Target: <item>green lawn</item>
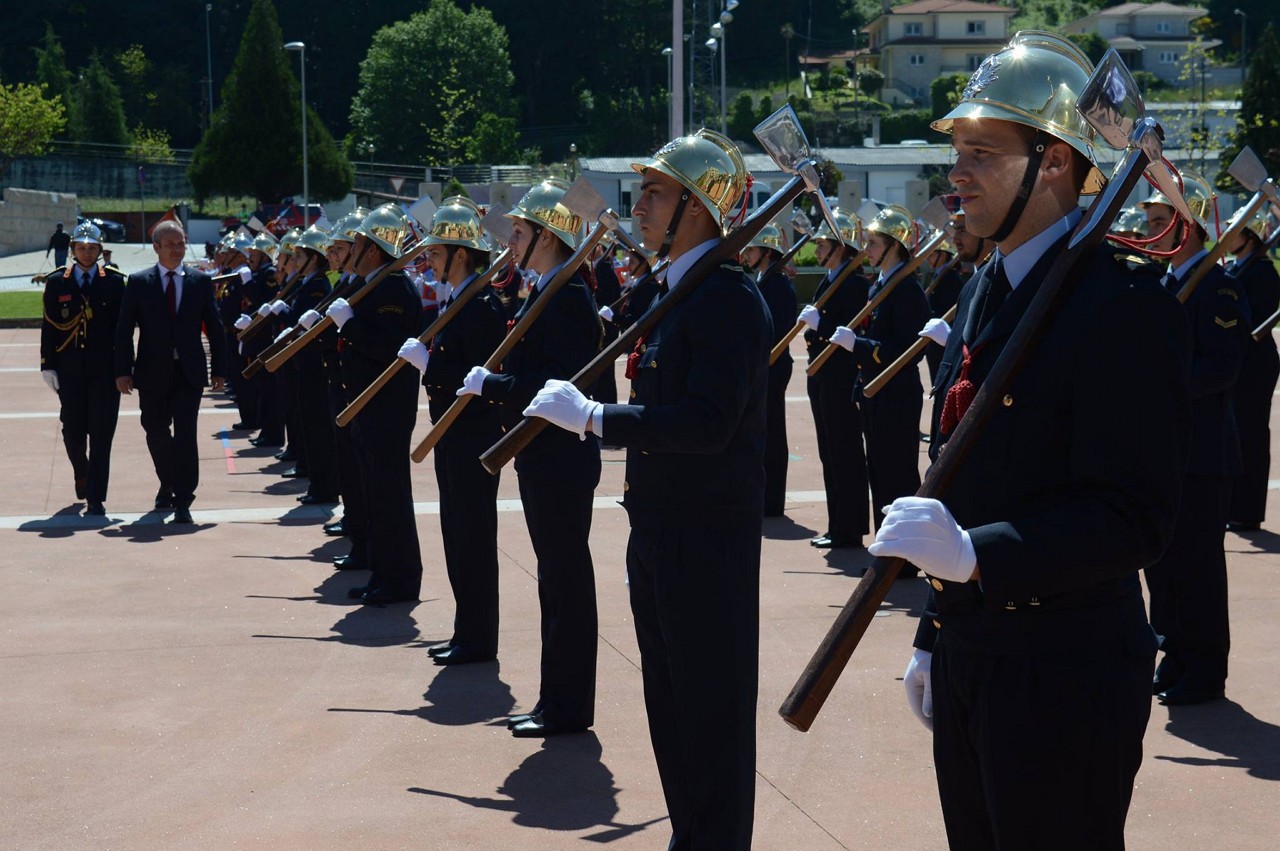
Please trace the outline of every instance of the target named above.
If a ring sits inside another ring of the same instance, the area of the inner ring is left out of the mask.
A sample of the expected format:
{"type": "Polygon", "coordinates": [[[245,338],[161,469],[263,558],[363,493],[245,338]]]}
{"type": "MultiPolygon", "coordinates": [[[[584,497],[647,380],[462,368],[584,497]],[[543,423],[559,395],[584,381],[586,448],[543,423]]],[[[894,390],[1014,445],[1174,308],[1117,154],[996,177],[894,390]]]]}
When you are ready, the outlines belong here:
{"type": "Polygon", "coordinates": [[[37,291],[33,292],[6,292],[0,293],[0,320],[15,319],[39,319],[42,315],[42,292],[37,291]]]}

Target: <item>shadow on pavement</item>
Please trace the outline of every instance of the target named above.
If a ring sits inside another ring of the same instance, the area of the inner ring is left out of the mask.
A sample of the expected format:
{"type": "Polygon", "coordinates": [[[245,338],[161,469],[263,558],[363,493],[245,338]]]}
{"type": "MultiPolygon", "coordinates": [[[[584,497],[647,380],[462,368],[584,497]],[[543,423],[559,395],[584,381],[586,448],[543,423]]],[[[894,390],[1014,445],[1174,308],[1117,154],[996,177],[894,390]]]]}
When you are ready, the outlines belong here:
{"type": "Polygon", "coordinates": [[[84,503],[78,502],[59,509],[45,519],[29,521],[16,526],[18,532],[35,532],[44,538],[62,538],[69,537],[79,532],[97,532],[113,523],[109,516],[86,516],[82,514],[84,503]]]}
{"type": "Polygon", "coordinates": [[[137,543],[152,543],[170,538],[174,538],[193,534],[217,527],[217,523],[201,523],[173,524],[164,519],[164,512],[153,512],[142,516],[138,521],[113,528],[100,529],[100,534],[108,538],[120,538],[137,543]]]}
{"type": "Polygon", "coordinates": [[[1260,553],[1275,553],[1280,552],[1280,534],[1263,529],[1255,531],[1239,532],[1231,533],[1242,539],[1251,546],[1245,547],[1232,547],[1229,538],[1225,551],[1229,553],[1240,553],[1245,554],[1260,553]]]}
{"type": "Polygon", "coordinates": [[[1193,766],[1214,766],[1245,769],[1251,777],[1274,781],[1280,780],[1280,726],[1258,719],[1232,700],[1220,700],[1201,705],[1168,707],[1169,717],[1165,730],[1171,734],[1200,747],[1221,754],[1222,758],[1156,756],[1157,759],[1193,766]]]}
{"type": "Polygon", "coordinates": [[[763,537],[772,540],[794,540],[811,539],[818,535],[818,531],[802,525],[784,515],[777,517],[766,517],[763,521],[763,537]]]}
{"type": "Polygon", "coordinates": [[[598,827],[606,830],[583,838],[598,842],[610,842],[644,830],[651,825],[666,820],[666,816],[635,825],[618,824],[614,820],[618,813],[617,792],[612,773],[601,761],[602,748],[594,732],[584,734],[552,737],[542,741],[540,749],[524,760],[495,791],[502,797],[487,798],[459,795],[441,790],[410,787],[409,792],[454,800],[473,807],[513,813],[512,822],[520,826],[559,831],[580,831],[598,827]]]}
{"type": "Polygon", "coordinates": [[[493,662],[437,667],[437,672],[423,696],[428,704],[415,709],[399,709],[393,710],[333,707],[330,712],[388,714],[418,718],[443,726],[458,726],[490,723],[499,718],[502,724],[512,712],[515,702],[509,685],[501,680],[499,662],[493,662]]]}

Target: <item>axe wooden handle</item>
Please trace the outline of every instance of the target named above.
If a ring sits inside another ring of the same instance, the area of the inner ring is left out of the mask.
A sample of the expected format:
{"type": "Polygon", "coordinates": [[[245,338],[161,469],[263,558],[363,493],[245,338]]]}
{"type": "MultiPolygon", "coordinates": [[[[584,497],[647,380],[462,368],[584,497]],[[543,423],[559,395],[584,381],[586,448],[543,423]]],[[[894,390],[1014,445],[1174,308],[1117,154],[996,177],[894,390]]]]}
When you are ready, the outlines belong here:
{"type": "MultiPolygon", "coordinates": [[[[439,314],[418,339],[421,343],[427,344],[456,316],[462,307],[486,287],[500,269],[505,267],[512,255],[511,249],[505,249],[497,259],[487,270],[455,297],[452,305],[449,310],[439,314]]],[[[388,367],[345,408],[339,413],[335,420],[337,426],[344,428],[399,371],[407,362],[397,356],[388,367]]]]}
{"type": "MultiPolygon", "coordinates": [[[[863,387],[863,395],[868,398],[873,397],[900,371],[919,357],[933,341],[926,337],[920,337],[902,354],[863,387]]],[[[957,311],[957,306],[953,305],[941,318],[949,324],[953,321],[957,311]]]]}

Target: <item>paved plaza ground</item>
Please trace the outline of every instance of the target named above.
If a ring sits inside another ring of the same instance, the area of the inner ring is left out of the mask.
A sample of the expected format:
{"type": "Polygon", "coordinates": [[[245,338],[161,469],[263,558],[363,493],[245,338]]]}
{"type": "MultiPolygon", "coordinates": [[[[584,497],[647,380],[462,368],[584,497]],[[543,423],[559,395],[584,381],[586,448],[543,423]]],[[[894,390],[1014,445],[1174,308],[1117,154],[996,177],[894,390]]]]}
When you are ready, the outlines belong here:
{"type": "MultiPolygon", "coordinates": [[[[538,615],[534,562],[511,470],[502,473],[500,526],[502,625],[499,663],[444,668],[431,665],[425,647],[450,637],[453,608],[443,562],[436,485],[430,462],[412,470],[425,570],[421,603],[380,608],[351,605],[344,591],[363,576],[334,572],[329,562],[345,545],[320,533],[328,512],[296,503],[301,483],[279,477],[282,465],[229,430],[237,415],[222,394],[206,396],[201,416],[201,479],[191,527],[168,527],[148,511],[156,486],[133,396],[123,399],[106,518],[81,518],[58,429],[57,402],[38,377],[38,330],[0,330],[0,576],[0,847],[158,849],[662,849],[670,833],[645,726],[639,660],[624,580],[623,452],[606,450],[592,533],[600,614],[596,725],[591,733],[540,740],[514,740],[502,724],[508,714],[531,707],[538,689],[538,615]]],[[[802,371],[796,370],[787,407],[792,456],[787,516],[766,522],[763,548],[756,840],[759,849],[942,849],[945,839],[934,783],[929,735],[907,710],[901,680],[926,585],[920,580],[897,582],[811,732],[802,734],[782,723],[775,711],[870,560],[864,551],[818,552],[806,541],[826,529],[820,471],[802,371]]],[[[1227,535],[1234,640],[1226,700],[1198,707],[1153,708],[1127,831],[1132,849],[1265,849],[1280,843],[1280,652],[1274,618],[1280,606],[1280,534],[1227,535]]],[[[1280,530],[1280,500],[1273,496],[1267,527],[1280,530]]]]}

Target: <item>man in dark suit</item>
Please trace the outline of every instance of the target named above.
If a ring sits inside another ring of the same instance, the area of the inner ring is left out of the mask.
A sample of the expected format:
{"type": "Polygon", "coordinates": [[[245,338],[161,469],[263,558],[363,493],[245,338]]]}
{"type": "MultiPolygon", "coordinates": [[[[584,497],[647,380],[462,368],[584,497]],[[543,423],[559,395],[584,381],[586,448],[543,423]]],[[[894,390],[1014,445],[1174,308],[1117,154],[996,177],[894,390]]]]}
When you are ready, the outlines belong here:
{"type": "Polygon", "coordinates": [[[628,448],[624,502],[631,524],[627,563],[651,738],[672,826],[671,851],[750,849],[753,829],[758,648],[760,546],[764,495],[763,453],[766,436],[766,392],[772,322],[758,288],[737,266],[722,265],[702,281],[681,280],[698,260],[714,249],[744,189],[746,170],[734,143],[710,130],[671,142],[647,162],[632,165],[643,177],[633,215],[647,247],[658,248],[670,239],[669,286],[694,288],[647,336],[638,357],[632,404],[606,405],[590,401],[569,382],[549,382],[525,411],[578,434],[589,431],[628,448]]]}
{"type": "MultiPolygon", "coordinates": [[[[1224,547],[1232,480],[1243,468],[1231,395],[1251,338],[1249,301],[1236,281],[1214,262],[1183,306],[1193,332],[1192,363],[1189,389],[1191,401],[1191,441],[1174,539],[1161,559],[1145,571],[1150,599],[1150,618],[1164,652],[1151,689],[1165,705],[1197,704],[1224,696],[1230,643],[1227,568],[1224,547]]],[[[1195,220],[1187,222],[1160,192],[1143,202],[1150,234],[1165,234],[1154,246],[1155,250],[1173,251],[1164,284],[1175,294],[1208,255],[1205,241],[1216,202],[1209,182],[1188,170],[1182,174],[1183,193],[1195,220]]]]}
{"type": "Polygon", "coordinates": [[[40,353],[42,378],[59,395],[63,440],[74,473],[76,498],[86,500],[86,515],[105,515],[111,448],[118,417],[119,397],[114,381],[114,336],[124,290],[124,278],[120,271],[112,266],[96,264],[103,247],[97,226],[87,222],[76,227],[71,240],[75,262],[50,274],[45,282],[40,353]]]}
{"type": "Polygon", "coordinates": [[[117,389],[124,394],[139,390],[142,425],[159,484],[154,506],[156,510],[174,509],[173,523],[192,523],[190,508],[198,482],[197,416],[204,386],[209,385],[216,392],[224,387],[225,339],[215,302],[211,276],[183,263],[187,245],[186,234],[177,222],[165,221],[157,225],[152,234],[158,265],[129,276],[115,333],[115,368],[117,389]],[[201,338],[202,328],[209,341],[210,357],[207,362],[201,338]],[[137,354],[135,359],[134,330],[139,329],[137,354]]]}
{"type": "MultiPolygon", "coordinates": [[[[455,601],[454,627],[450,640],[427,651],[439,666],[490,661],[497,657],[499,625],[499,587],[497,497],[500,476],[488,474],[478,457],[502,437],[500,409],[494,405],[470,404],[434,449],[434,465],[440,493],[440,522],[448,577],[455,601]]],[[[457,399],[455,392],[472,368],[483,364],[500,345],[506,333],[506,312],[495,294],[475,279],[489,263],[489,244],[482,231],[480,211],[466,198],[454,197],[437,210],[425,242],[437,276],[441,315],[448,321],[426,346],[416,337],[407,338],[398,355],[421,370],[432,420],[437,422],[457,399]],[[478,293],[467,290],[482,285],[478,293]]]]}
{"type": "MultiPolygon", "coordinates": [[[[948,840],[952,848],[1119,849],[1150,710],[1156,638],[1147,622],[1138,572],[1158,559],[1172,538],[1187,447],[1189,332],[1177,300],[1150,274],[1136,274],[1102,247],[1081,260],[1058,312],[1045,321],[1043,335],[960,465],[943,501],[913,496],[895,500],[870,550],[877,556],[906,558],[929,575],[931,588],[904,680],[911,709],[933,732],[933,757],[948,840]]],[[[936,460],[1054,264],[1064,261],[1071,233],[1081,219],[1077,196],[1099,192],[1105,179],[1092,162],[1092,130],[1065,99],[1091,75],[1091,62],[1064,38],[1034,31],[1020,34],[976,71],[957,106],[933,126],[951,135],[957,158],[949,176],[963,200],[969,230],[994,240],[999,252],[961,292],[955,326],[940,364],[931,453],[936,460]],[[1045,80],[1059,96],[1045,102],[1045,80]]]]}

